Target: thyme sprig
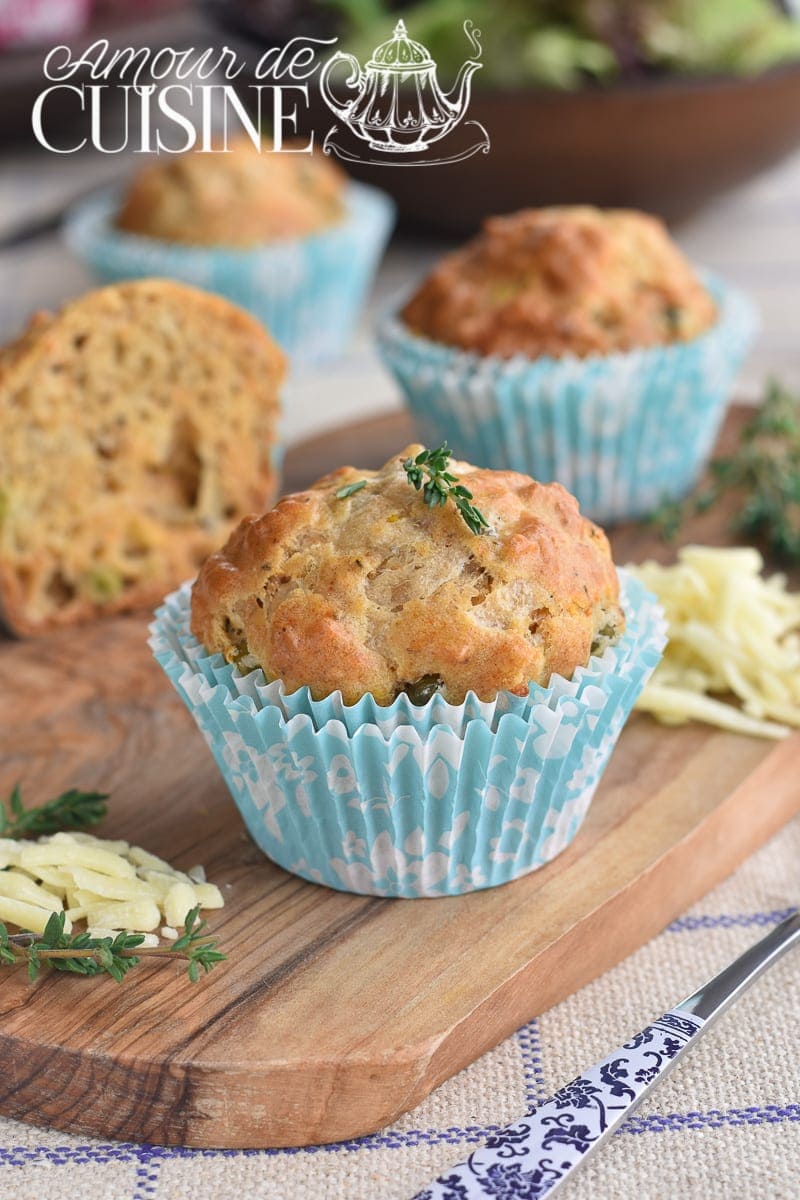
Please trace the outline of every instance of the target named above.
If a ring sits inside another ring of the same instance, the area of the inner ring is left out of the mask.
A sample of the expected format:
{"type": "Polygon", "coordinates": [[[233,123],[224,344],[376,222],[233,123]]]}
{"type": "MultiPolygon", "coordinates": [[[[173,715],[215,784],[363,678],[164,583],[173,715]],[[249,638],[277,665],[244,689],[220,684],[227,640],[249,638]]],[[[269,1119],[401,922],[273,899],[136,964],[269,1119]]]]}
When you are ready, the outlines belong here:
{"type": "Polygon", "coordinates": [[[23,806],[19,785],[15,785],[6,802],[0,801],[0,837],[16,838],[37,837],[54,833],[64,829],[85,829],[99,823],[107,814],[107,794],[96,792],[85,792],[74,788],[41,805],[29,808],[23,806]]]}
{"type": "MultiPolygon", "coordinates": [[[[0,921],[0,967],[26,963],[30,979],[34,981],[45,964],[56,970],[89,976],[106,973],[120,983],[127,972],[144,958],[170,958],[186,960],[189,978],[196,983],[202,970],[207,973],[227,956],[217,949],[217,942],[206,935],[207,922],[199,919],[200,906],[196,906],[187,914],[183,932],[172,944],[154,947],[143,946],[144,934],[123,931],[112,937],[93,937],[87,931],[71,934],[65,932],[65,911],[51,913],[42,936],[24,931],[10,935],[5,924],[0,921]]],[[[0,800],[0,837],[16,838],[44,836],[66,828],[84,829],[99,823],[107,813],[107,794],[71,789],[42,805],[27,809],[22,804],[20,788],[16,784],[5,804],[0,800]]]]}
{"type": "Polygon", "coordinates": [[[663,540],[674,541],[686,516],[707,512],[727,493],[734,492],[741,498],[741,505],[732,523],[733,531],[764,543],[773,554],[790,562],[800,562],[800,399],[774,379],[768,383],[764,402],[754,413],[742,430],[739,444],[730,456],[713,460],[710,466],[710,483],[694,497],[682,502],[667,502],[653,514],[651,521],[658,529],[663,540]]]}
{"type": "Polygon", "coordinates": [[[424,449],[414,457],[407,458],[402,465],[409,482],[417,491],[421,490],[426,504],[430,507],[444,506],[448,499],[452,501],[467,526],[473,534],[479,535],[489,531],[490,525],[479,509],[472,503],[473,495],[467,488],[458,482],[458,477],[447,470],[452,453],[446,442],[434,450],[424,449]]]}
{"type": "Polygon", "coordinates": [[[53,912],[41,937],[27,933],[10,935],[5,925],[0,921],[0,967],[26,963],[30,980],[35,980],[44,965],[53,969],[88,976],[107,974],[118,982],[144,958],[181,959],[187,961],[187,972],[191,982],[198,982],[201,970],[208,974],[218,962],[225,961],[226,955],[217,950],[217,942],[205,935],[206,921],[199,921],[199,905],[187,914],[183,934],[169,946],[143,947],[143,934],[122,932],[113,937],[92,937],[87,932],[65,934],[65,912],[53,912]]]}

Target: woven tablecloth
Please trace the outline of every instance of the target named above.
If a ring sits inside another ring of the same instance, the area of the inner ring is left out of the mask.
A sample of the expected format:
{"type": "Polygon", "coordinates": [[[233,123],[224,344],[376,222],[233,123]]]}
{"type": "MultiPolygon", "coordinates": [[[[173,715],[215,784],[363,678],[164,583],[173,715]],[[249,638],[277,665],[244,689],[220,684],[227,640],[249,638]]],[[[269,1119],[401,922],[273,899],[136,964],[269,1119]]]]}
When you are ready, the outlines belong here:
{"type": "MultiPolygon", "coordinates": [[[[232,1200],[406,1200],[447,1165],[462,1159],[492,1131],[509,1122],[680,999],[785,916],[800,897],[800,820],[796,820],[718,889],[625,962],[534,1021],[450,1081],[389,1130],[345,1144],[272,1151],[202,1151],[89,1141],[0,1119],[0,1200],[232,1200]]],[[[684,1200],[796,1200],[800,1195],[800,956],[790,954],[751,989],[564,1192],[565,1200],[684,1200]]]]}

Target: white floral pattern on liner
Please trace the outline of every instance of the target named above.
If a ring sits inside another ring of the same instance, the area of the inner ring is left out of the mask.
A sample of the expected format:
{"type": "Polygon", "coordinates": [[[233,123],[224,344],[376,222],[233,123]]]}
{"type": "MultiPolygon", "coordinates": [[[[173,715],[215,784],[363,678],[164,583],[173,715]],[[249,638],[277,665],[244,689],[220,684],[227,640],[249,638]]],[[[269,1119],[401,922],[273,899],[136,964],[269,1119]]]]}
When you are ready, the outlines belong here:
{"type": "Polygon", "coordinates": [[[188,587],[169,597],[152,627],[152,650],[197,721],[255,842],[276,862],[303,877],[338,889],[382,896],[423,897],[456,894],[509,881],[543,864],[565,848],[578,830],[630,709],[659,659],[666,639],[662,612],[641,585],[621,573],[622,597],[629,627],[621,640],[568,681],[555,676],[550,689],[538,689],[523,712],[504,712],[492,727],[478,714],[456,729],[440,723],[421,728],[401,723],[387,731],[367,721],[352,732],[335,716],[318,725],[306,711],[287,716],[280,704],[265,702],[262,688],[242,693],[237,686],[241,676],[218,656],[208,656],[190,634],[188,587]]]}

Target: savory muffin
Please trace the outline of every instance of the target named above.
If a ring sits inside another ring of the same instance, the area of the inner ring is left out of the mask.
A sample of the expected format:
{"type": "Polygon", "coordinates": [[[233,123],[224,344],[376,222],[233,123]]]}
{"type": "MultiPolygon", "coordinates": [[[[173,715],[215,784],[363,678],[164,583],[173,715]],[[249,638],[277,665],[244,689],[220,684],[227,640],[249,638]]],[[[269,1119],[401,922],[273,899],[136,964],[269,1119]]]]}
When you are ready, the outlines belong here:
{"type": "Polygon", "coordinates": [[[142,280],[105,288],[72,301],[57,315],[39,314],[19,339],[0,352],[0,595],[6,623],[18,632],[31,633],[96,615],[151,603],[192,573],[246,513],[273,501],[277,482],[274,460],[284,356],[253,317],[218,297],[166,280],[142,280]]]}
{"type": "Polygon", "coordinates": [[[478,353],[502,357],[585,356],[691,340],[710,327],[715,319],[715,304],[657,218],[639,212],[577,206],[528,210],[487,220],[480,235],[442,260],[401,312],[408,329],[431,340],[478,353]]]}
{"type": "Polygon", "coordinates": [[[135,177],[115,222],[119,229],[157,239],[199,246],[253,247],[266,242],[306,236],[334,224],[343,217],[346,175],[321,152],[305,153],[285,147],[279,152],[257,151],[245,135],[231,142],[228,152],[189,152],[170,158],[158,158],[135,177]]]}
{"type": "Polygon", "coordinates": [[[438,690],[451,703],[461,703],[470,690],[488,701],[504,690],[523,696],[532,682],[546,685],[553,671],[568,676],[625,628],[616,573],[604,533],[580,515],[576,501],[559,484],[541,485],[525,475],[452,463],[449,469],[467,487],[490,529],[474,534],[452,501],[431,508],[410,483],[404,463],[422,449],[412,445],[375,472],[343,467],[302,492],[284,497],[271,512],[245,518],[222,550],[204,563],[192,594],[192,631],[210,652],[219,652],[245,670],[260,666],[269,680],[281,679],[288,693],[306,684],[316,700],[339,690],[347,704],[368,693],[380,704],[389,704],[404,690],[418,704],[438,690]]]}

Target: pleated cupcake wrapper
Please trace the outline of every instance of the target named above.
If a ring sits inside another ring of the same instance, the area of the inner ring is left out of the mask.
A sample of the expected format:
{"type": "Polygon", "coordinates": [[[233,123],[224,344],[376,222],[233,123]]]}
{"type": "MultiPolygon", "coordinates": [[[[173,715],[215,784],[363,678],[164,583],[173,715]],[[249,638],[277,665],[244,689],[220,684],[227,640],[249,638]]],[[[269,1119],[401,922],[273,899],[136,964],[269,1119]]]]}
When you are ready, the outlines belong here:
{"type": "Polygon", "coordinates": [[[349,184],[346,193],[346,217],[321,233],[246,249],[181,245],[118,230],[112,225],[122,199],[118,190],[104,192],[78,203],[67,217],[65,234],[68,245],[104,281],[157,276],[175,279],[219,294],[255,314],[296,363],[316,362],[338,356],[352,335],[369,286],[394,222],[394,203],[380,191],[358,184],[349,184]]]}
{"type": "MultiPolygon", "coordinates": [[[[366,695],[353,705],[346,705],[339,691],[316,701],[306,686],[287,694],[282,680],[267,682],[261,668],[243,674],[218,654],[209,656],[190,633],[189,620],[191,584],[186,584],[164,602],[174,631],[172,647],[178,655],[184,657],[213,684],[224,684],[232,697],[249,696],[258,708],[277,706],[286,721],[299,714],[309,715],[316,729],[322,729],[330,720],[340,720],[351,735],[365,724],[373,724],[386,736],[401,726],[411,726],[424,736],[437,725],[445,725],[462,737],[468,722],[481,718],[494,732],[505,713],[513,713],[526,720],[532,706],[545,704],[554,709],[562,697],[580,697],[587,686],[600,686],[610,671],[624,674],[629,660],[638,653],[637,630],[629,627],[621,639],[601,656],[593,656],[587,665],[577,668],[570,679],[553,674],[547,687],[532,683],[526,696],[501,691],[493,701],[482,701],[471,691],[461,705],[452,705],[438,694],[424,705],[414,705],[406,694],[400,694],[391,705],[379,705],[371,695],[366,695]]],[[[641,588],[623,569],[619,569],[622,605],[627,610],[634,607],[630,592],[641,588]]]]}
{"type": "Polygon", "coordinates": [[[666,638],[662,611],[637,581],[624,577],[623,601],[629,622],[625,637],[571,681],[563,680],[526,705],[525,715],[504,711],[493,729],[481,715],[462,722],[459,730],[437,722],[424,729],[400,723],[387,733],[371,721],[350,730],[335,716],[318,726],[309,712],[288,713],[257,689],[239,691],[231,668],[217,655],[209,656],[188,631],[189,595],[187,587],[169,598],[156,615],[150,642],[153,652],[201,729],[253,839],[270,858],[297,875],[341,890],[407,898],[456,894],[504,883],[547,862],[568,845],[582,822],[600,777],[633,704],[660,657],[666,638]]]}
{"type": "Polygon", "coordinates": [[[414,336],[395,315],[383,321],[378,334],[379,353],[399,383],[430,444],[446,440],[457,455],[482,466],[522,471],[543,482],[558,481],[578,497],[583,513],[603,522],[645,516],[665,501],[681,498],[694,486],[712,451],[735,378],[758,326],[755,311],[745,295],[708,273],[700,273],[719,309],[715,326],[690,342],[599,356],[528,359],[483,357],[414,336]]]}

